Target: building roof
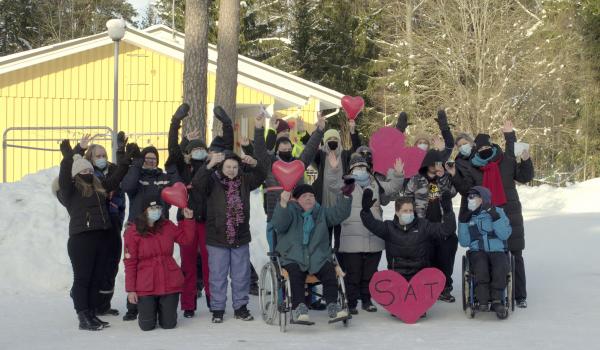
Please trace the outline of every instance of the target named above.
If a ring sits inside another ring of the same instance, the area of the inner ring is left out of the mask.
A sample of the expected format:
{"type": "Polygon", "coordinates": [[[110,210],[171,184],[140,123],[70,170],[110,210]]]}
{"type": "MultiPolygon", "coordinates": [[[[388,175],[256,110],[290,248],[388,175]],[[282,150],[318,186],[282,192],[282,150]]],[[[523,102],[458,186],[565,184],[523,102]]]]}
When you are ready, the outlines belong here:
{"type": "MultiPolygon", "coordinates": [[[[295,106],[304,106],[312,96],[320,101],[320,109],[339,108],[343,94],[249,58],[238,54],[238,83],[261,91],[273,96],[276,101],[275,109],[282,109],[295,106]]],[[[9,72],[35,65],[44,62],[107,45],[111,45],[112,41],[105,32],[93,35],[6,56],[0,58],[0,75],[9,72]]],[[[156,25],[143,30],[127,27],[123,41],[150,50],[155,51],[182,62],[184,58],[184,45],[185,37],[182,33],[175,31],[164,25],[156,25]]],[[[217,49],[215,45],[209,45],[208,51],[208,72],[216,72],[217,60],[217,49]]]]}

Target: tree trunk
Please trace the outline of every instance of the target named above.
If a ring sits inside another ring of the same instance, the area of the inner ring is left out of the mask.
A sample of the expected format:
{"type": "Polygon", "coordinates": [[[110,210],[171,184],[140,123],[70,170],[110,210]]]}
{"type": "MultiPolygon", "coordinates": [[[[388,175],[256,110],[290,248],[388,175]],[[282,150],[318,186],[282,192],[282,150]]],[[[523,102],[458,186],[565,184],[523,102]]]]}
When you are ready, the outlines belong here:
{"type": "MultiPolygon", "coordinates": [[[[239,27],[240,2],[236,0],[220,0],[218,28],[218,43],[217,47],[218,51],[216,83],[215,105],[221,106],[233,120],[235,118],[236,108],[236,98],[238,63],[239,27]]],[[[216,120],[213,121],[213,135],[221,134],[221,124],[216,120]]]]}
{"type": "Polygon", "coordinates": [[[197,128],[202,139],[206,138],[207,81],[208,45],[209,0],[186,0],[185,23],[185,41],[183,85],[184,93],[184,101],[190,105],[189,118],[186,119],[184,130],[188,131],[197,128]]]}

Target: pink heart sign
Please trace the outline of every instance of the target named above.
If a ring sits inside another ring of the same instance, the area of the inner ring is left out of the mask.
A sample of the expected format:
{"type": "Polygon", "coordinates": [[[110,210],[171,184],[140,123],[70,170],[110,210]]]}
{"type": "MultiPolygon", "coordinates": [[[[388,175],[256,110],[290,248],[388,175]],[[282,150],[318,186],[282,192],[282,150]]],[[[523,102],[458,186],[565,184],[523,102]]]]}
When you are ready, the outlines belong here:
{"type": "Polygon", "coordinates": [[[401,158],[404,164],[404,174],[405,178],[409,178],[417,174],[425,156],[426,152],[416,147],[406,147],[405,142],[405,134],[395,128],[389,127],[379,128],[371,137],[369,143],[373,156],[373,167],[376,172],[386,175],[389,169],[393,168],[396,159],[401,158]]]}
{"type": "Polygon", "coordinates": [[[397,272],[390,270],[379,271],[372,278],[369,286],[370,292],[374,300],[395,316],[407,323],[412,324],[419,320],[422,315],[434,305],[444,288],[446,279],[443,273],[439,270],[435,268],[425,268],[420,271],[407,282],[405,278],[397,272]]]}
{"type": "Polygon", "coordinates": [[[360,96],[355,97],[346,95],[341,99],[341,103],[343,108],[346,113],[349,120],[355,120],[357,116],[364,107],[364,99],[360,96]]]}
{"type": "Polygon", "coordinates": [[[277,181],[280,183],[284,191],[289,191],[293,190],[295,186],[302,177],[305,170],[305,166],[303,162],[299,160],[295,160],[291,162],[285,162],[278,160],[273,163],[272,168],[272,172],[277,181]]]}
{"type": "Polygon", "coordinates": [[[188,195],[187,188],[182,182],[178,182],[173,185],[169,187],[165,187],[161,192],[161,198],[167,203],[175,206],[179,208],[186,208],[188,205],[188,195]]]}

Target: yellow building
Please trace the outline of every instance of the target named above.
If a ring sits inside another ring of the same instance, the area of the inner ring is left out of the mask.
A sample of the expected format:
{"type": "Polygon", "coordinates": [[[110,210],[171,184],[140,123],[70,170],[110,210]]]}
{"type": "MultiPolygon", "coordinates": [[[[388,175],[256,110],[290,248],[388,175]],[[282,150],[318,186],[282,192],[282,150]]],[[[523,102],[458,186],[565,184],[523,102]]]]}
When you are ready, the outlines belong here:
{"type": "MultiPolygon", "coordinates": [[[[105,32],[67,42],[0,57],[0,129],[3,133],[3,149],[0,158],[4,182],[17,181],[27,174],[58,165],[61,157],[58,147],[61,139],[70,138],[73,144],[85,133],[96,135],[95,142],[105,145],[110,155],[110,137],[113,121],[113,65],[114,45],[105,32]]],[[[182,101],[183,77],[184,35],[160,24],[142,31],[128,28],[120,45],[119,64],[119,129],[128,133],[130,142],[136,142],[142,147],[152,144],[161,150],[161,164],[166,158],[167,131],[171,115],[182,101]]],[[[289,118],[302,117],[308,128],[314,123],[317,111],[326,109],[339,108],[342,94],[240,55],[238,59],[238,73],[236,131],[241,136],[251,135],[252,121],[262,103],[271,114],[289,118]]],[[[216,47],[211,45],[209,49],[208,80],[208,130],[210,130],[215,89],[215,78],[217,55],[216,47]]]]}

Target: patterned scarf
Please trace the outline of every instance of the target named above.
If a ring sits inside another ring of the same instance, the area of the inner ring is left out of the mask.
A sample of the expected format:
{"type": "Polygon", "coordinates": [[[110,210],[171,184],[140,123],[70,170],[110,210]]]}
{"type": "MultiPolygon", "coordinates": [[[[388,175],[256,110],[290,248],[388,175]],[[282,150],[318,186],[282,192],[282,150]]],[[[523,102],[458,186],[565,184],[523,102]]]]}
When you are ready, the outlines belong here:
{"type": "Polygon", "coordinates": [[[223,186],[226,192],[226,201],[227,205],[226,220],[226,230],[227,242],[230,244],[235,244],[236,236],[237,227],[245,221],[244,208],[240,193],[241,179],[239,176],[232,179],[220,174],[217,171],[217,176],[220,182],[223,186]]]}

